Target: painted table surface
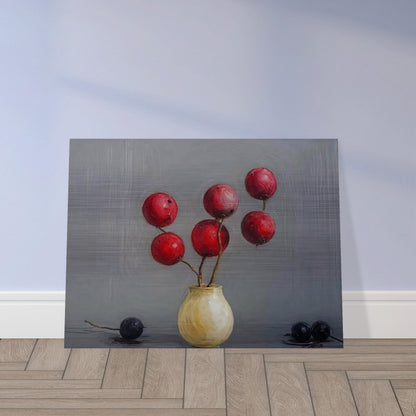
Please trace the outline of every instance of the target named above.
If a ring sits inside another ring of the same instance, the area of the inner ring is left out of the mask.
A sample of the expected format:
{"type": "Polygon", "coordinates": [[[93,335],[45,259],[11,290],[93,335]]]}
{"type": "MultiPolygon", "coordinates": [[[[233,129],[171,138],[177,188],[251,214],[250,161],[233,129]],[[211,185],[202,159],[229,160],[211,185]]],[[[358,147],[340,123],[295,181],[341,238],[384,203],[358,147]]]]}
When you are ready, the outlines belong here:
{"type": "MultiPolygon", "coordinates": [[[[145,328],[143,333],[137,340],[129,341],[122,339],[117,331],[100,330],[92,328],[79,327],[81,328],[67,328],[65,335],[65,340],[66,344],[74,348],[100,347],[105,348],[169,348],[185,348],[190,346],[186,341],[182,339],[177,329],[173,328],[145,328]]],[[[239,331],[234,331],[230,337],[221,347],[230,348],[259,348],[259,338],[261,341],[261,348],[306,348],[302,346],[287,345],[284,341],[290,338],[283,335],[288,332],[288,327],[276,327],[266,328],[262,327],[261,329],[249,328],[240,328],[239,331]]],[[[342,343],[332,339],[321,344],[326,348],[342,348],[342,343]]],[[[340,330],[334,330],[333,334],[336,338],[341,337],[340,330]]]]}

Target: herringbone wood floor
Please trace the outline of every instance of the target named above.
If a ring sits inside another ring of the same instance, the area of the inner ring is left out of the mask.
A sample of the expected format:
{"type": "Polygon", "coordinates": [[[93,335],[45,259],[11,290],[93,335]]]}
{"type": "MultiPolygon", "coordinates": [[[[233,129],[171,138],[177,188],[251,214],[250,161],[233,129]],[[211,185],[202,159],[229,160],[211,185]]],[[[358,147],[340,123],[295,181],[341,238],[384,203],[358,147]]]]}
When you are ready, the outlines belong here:
{"type": "Polygon", "coordinates": [[[345,340],[345,348],[336,350],[314,349],[113,349],[63,349],[63,340],[43,339],[9,340],[4,338],[0,343],[0,415],[39,416],[93,415],[144,416],[326,416],[416,416],[416,340],[345,340]]]}

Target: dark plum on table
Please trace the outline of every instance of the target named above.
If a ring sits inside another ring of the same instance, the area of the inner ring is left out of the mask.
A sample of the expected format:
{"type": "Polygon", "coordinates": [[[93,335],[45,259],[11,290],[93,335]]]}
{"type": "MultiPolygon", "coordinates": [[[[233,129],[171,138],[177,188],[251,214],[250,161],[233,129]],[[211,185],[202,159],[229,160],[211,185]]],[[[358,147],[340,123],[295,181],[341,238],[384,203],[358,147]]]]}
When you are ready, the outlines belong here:
{"type": "Polygon", "coordinates": [[[291,329],[291,335],[294,340],[298,342],[305,342],[309,340],[311,335],[311,330],[308,324],[304,322],[301,321],[294,324],[291,329]]]}
{"type": "Polygon", "coordinates": [[[142,322],[140,319],[133,317],[128,317],[123,320],[120,325],[120,329],[119,331],[121,336],[126,339],[130,340],[138,338],[142,333],[144,327],[142,322]]]}
{"type": "Polygon", "coordinates": [[[319,320],[315,322],[314,322],[311,327],[311,335],[313,339],[314,340],[318,342],[326,341],[331,335],[331,329],[328,323],[324,321],[320,320],[319,320]]]}

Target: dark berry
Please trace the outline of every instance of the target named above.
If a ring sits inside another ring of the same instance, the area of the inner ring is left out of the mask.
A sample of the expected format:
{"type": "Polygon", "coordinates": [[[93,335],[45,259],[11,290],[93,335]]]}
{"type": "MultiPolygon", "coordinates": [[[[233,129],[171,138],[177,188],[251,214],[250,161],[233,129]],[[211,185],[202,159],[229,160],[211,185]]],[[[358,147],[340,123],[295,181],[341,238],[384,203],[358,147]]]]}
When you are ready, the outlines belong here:
{"type": "Polygon", "coordinates": [[[304,322],[297,322],[292,326],[291,331],[291,335],[294,340],[298,342],[305,342],[309,340],[311,335],[311,330],[308,324],[304,322]]]}
{"type": "Polygon", "coordinates": [[[120,331],[119,329],[120,334],[123,338],[131,340],[137,338],[142,334],[144,326],[141,320],[137,318],[133,317],[128,317],[123,320],[120,325],[120,331]]]}
{"type": "Polygon", "coordinates": [[[314,340],[318,342],[321,342],[326,340],[330,337],[331,331],[331,329],[328,323],[324,321],[319,320],[315,322],[314,322],[311,327],[311,335],[314,340]]]}

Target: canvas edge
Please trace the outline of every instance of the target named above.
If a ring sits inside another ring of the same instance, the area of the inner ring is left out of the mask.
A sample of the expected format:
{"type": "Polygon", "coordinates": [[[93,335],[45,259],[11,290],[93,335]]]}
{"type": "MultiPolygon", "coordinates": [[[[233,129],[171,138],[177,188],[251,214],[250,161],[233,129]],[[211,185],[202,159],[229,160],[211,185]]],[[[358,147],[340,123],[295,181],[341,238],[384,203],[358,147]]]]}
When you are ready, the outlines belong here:
{"type": "MultiPolygon", "coordinates": [[[[343,312],[344,338],[416,338],[416,291],[343,291],[343,312]]],[[[64,338],[65,298],[65,291],[0,291],[0,338],[64,338]]]]}

